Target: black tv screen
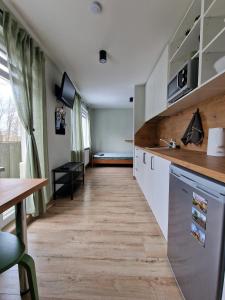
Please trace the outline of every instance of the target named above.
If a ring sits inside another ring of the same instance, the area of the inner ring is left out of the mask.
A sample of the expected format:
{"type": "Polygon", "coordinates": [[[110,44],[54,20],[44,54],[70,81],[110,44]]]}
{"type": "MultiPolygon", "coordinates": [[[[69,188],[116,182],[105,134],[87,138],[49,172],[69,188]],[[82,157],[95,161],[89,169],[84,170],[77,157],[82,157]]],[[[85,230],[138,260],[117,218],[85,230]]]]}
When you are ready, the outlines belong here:
{"type": "Polygon", "coordinates": [[[73,108],[74,100],[76,91],[74,86],[66,72],[65,71],[62,78],[61,91],[61,99],[60,99],[67,107],[72,108],[73,108]]]}

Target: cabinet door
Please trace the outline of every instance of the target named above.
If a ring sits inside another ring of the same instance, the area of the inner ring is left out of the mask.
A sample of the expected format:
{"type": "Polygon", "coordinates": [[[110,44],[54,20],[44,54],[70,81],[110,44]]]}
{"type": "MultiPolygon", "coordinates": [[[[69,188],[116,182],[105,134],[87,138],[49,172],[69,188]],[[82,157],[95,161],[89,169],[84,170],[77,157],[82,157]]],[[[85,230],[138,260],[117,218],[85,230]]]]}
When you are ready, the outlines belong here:
{"type": "Polygon", "coordinates": [[[137,180],[138,180],[139,174],[140,157],[140,149],[136,147],[135,146],[135,150],[134,163],[134,174],[137,180]]]}
{"type": "Polygon", "coordinates": [[[154,155],[150,154],[152,153],[147,153],[146,156],[146,161],[144,177],[144,183],[145,189],[144,187],[145,192],[144,194],[147,201],[150,207],[151,208],[153,204],[155,189],[155,183],[154,168],[153,163],[154,165],[154,155]]]}
{"type": "Polygon", "coordinates": [[[158,223],[162,231],[165,238],[167,239],[168,237],[168,222],[169,200],[169,173],[170,161],[168,161],[164,159],[157,156],[154,157],[154,162],[153,166],[154,170],[154,178],[155,182],[154,199],[152,209],[158,223]]]}
{"type": "Polygon", "coordinates": [[[143,185],[144,170],[143,159],[143,150],[142,150],[139,148],[138,147],[135,151],[135,173],[136,179],[141,189],[142,189],[143,185]]]}
{"type": "Polygon", "coordinates": [[[168,46],[167,46],[160,57],[149,79],[146,84],[145,95],[145,121],[147,121],[157,115],[163,111],[167,108],[167,93],[168,71],[168,46]]]}

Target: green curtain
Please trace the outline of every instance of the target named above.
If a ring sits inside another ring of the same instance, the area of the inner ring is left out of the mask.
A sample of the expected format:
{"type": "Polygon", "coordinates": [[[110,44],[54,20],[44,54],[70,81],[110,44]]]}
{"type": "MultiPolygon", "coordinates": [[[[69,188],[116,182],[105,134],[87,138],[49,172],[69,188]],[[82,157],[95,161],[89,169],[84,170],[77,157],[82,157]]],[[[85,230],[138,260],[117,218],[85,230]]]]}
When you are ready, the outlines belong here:
{"type": "Polygon", "coordinates": [[[74,162],[83,161],[84,159],[84,149],[83,142],[82,123],[82,118],[81,97],[78,95],[76,95],[72,112],[72,145],[71,160],[74,162]]]}
{"type": "MultiPolygon", "coordinates": [[[[20,120],[26,132],[27,143],[26,168],[26,177],[31,178],[37,178],[46,177],[48,173],[46,132],[45,83],[45,78],[44,74],[45,62],[44,54],[27,33],[17,22],[10,13],[3,11],[3,31],[8,57],[10,76],[14,98],[20,120]]],[[[46,189],[34,194],[32,200],[27,201],[27,212],[37,216],[45,212],[48,199],[48,192],[46,189]]]]}
{"type": "Polygon", "coordinates": [[[88,125],[89,137],[89,141],[90,155],[92,151],[92,146],[91,131],[91,110],[88,106],[87,110],[88,112],[88,125]]]}

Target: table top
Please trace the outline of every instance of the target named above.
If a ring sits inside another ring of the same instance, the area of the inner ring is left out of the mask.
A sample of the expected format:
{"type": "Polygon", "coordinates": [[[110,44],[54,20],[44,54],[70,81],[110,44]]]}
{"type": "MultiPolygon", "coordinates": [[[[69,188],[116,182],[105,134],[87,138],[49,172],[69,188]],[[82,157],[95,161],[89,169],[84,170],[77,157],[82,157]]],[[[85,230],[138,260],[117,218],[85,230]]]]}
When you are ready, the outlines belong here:
{"type": "Polygon", "coordinates": [[[78,167],[79,169],[79,167],[84,165],[84,162],[69,162],[56,168],[52,170],[54,172],[65,173],[74,172],[78,167]]]}
{"type": "Polygon", "coordinates": [[[39,190],[43,187],[47,185],[48,181],[47,179],[25,179],[4,178],[0,179],[0,213],[2,213],[6,210],[22,201],[27,197],[35,192],[39,190]]]}

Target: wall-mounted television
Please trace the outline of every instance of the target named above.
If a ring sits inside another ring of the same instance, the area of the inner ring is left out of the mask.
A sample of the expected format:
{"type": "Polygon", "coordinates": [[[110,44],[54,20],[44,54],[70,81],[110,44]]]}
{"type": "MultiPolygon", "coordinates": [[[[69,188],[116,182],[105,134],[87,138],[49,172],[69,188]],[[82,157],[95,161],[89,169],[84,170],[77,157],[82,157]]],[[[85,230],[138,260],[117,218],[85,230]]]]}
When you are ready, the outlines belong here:
{"type": "Polygon", "coordinates": [[[61,87],[55,85],[55,92],[57,99],[63,103],[66,106],[72,109],[73,107],[76,90],[72,82],[66,72],[64,72],[62,79],[61,87]]]}

